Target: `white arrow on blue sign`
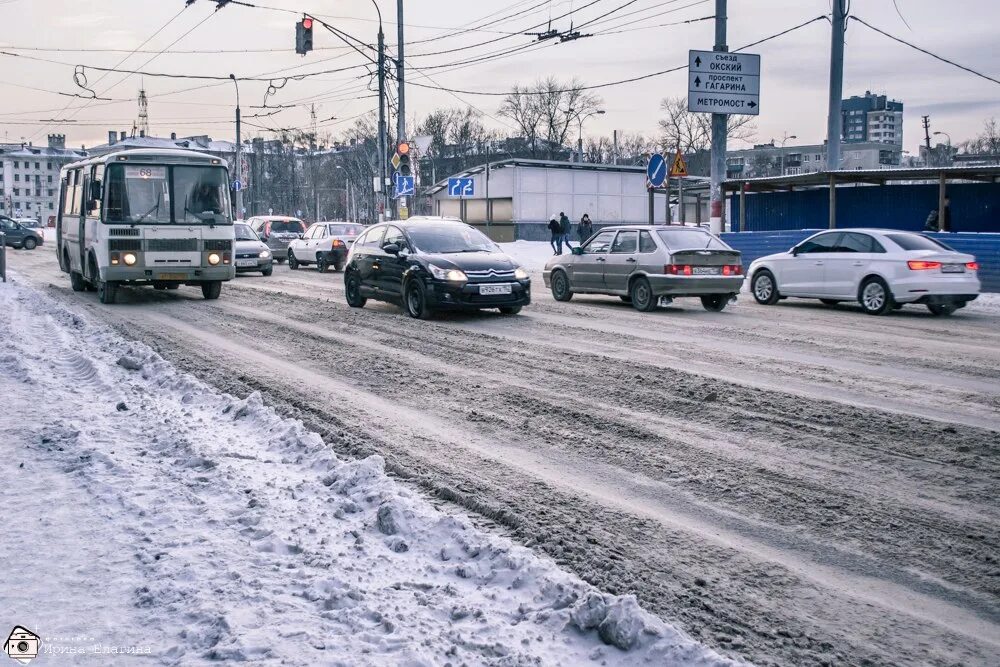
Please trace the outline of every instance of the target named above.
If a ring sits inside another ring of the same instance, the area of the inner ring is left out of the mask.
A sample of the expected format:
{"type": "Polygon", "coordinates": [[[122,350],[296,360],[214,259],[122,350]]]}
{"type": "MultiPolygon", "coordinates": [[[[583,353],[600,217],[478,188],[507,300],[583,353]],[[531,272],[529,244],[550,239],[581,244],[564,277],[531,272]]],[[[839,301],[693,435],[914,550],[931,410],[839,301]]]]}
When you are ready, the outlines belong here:
{"type": "Polygon", "coordinates": [[[240,192],[243,188],[243,186],[242,182],[238,179],[237,179],[232,182],[232,190],[236,192],[240,192]]]}
{"type": "Polygon", "coordinates": [[[475,192],[474,183],[474,178],[469,177],[467,178],[448,178],[448,194],[452,197],[473,197],[475,192]]]}
{"type": "Polygon", "coordinates": [[[647,166],[647,178],[651,187],[661,187],[665,182],[667,174],[667,167],[664,157],[660,154],[654,154],[651,157],[647,166]]]}

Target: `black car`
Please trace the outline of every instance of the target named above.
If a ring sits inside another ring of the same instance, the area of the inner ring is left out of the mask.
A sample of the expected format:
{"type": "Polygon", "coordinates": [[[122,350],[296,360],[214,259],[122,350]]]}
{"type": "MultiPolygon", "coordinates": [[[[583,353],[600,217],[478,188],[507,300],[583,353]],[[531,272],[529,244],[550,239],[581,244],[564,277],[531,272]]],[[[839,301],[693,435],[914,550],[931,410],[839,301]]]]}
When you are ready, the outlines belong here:
{"type": "Polygon", "coordinates": [[[28,250],[32,250],[37,246],[43,245],[44,239],[42,234],[39,230],[28,227],[6,216],[0,216],[0,233],[5,234],[5,245],[17,248],[23,248],[28,250]]]}
{"type": "Polygon", "coordinates": [[[382,223],[370,228],[356,240],[347,259],[345,270],[345,288],[348,305],[363,308],[368,298],[401,304],[411,317],[425,319],[437,310],[477,310],[495,308],[506,314],[515,314],[531,302],[529,275],[487,237],[472,227],[460,222],[424,222],[382,223]]]}

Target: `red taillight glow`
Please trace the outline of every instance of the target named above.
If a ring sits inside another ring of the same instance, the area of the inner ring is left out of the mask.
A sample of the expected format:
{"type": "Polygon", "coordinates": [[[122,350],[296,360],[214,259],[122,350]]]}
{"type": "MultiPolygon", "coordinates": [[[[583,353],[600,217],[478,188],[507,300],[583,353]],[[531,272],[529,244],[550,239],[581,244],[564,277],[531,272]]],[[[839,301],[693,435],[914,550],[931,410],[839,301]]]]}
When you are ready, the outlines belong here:
{"type": "Polygon", "coordinates": [[[914,270],[925,270],[940,269],[942,265],[941,262],[915,260],[911,260],[907,262],[909,269],[914,270]]]}
{"type": "Polygon", "coordinates": [[[742,275],[742,265],[725,265],[722,269],[722,275],[726,276],[735,275],[742,275]]]}
{"type": "Polygon", "coordinates": [[[971,271],[976,271],[980,268],[978,262],[970,262],[966,264],[966,268],[971,271]]]}
{"type": "Polygon", "coordinates": [[[338,239],[334,239],[332,243],[333,248],[334,247],[340,247],[344,245],[342,241],[338,239]]]}
{"type": "Polygon", "coordinates": [[[664,273],[671,275],[692,275],[692,267],[689,265],[672,265],[664,265],[664,273]]]}

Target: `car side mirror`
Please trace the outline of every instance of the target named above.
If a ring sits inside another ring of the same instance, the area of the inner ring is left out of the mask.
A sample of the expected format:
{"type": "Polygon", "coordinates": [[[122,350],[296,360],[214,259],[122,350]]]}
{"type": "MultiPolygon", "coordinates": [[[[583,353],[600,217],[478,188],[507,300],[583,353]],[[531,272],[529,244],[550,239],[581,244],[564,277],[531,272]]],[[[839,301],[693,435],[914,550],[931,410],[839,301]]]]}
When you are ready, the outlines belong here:
{"type": "Polygon", "coordinates": [[[583,248],[578,246],[578,247],[571,248],[571,253],[574,255],[583,255],[584,253],[583,248]]]}
{"type": "Polygon", "coordinates": [[[796,257],[799,253],[800,252],[798,246],[794,246],[796,247],[792,247],[789,251],[792,255],[794,257],[796,257]]]}
{"type": "Polygon", "coordinates": [[[397,244],[393,243],[388,243],[382,246],[382,250],[388,254],[398,256],[400,252],[400,248],[397,244]]]}

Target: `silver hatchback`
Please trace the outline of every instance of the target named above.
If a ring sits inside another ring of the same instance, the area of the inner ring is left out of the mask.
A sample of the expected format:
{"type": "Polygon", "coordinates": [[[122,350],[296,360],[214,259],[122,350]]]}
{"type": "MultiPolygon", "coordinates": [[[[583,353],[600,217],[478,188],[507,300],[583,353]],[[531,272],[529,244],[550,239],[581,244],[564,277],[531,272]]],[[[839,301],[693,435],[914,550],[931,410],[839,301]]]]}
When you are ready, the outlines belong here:
{"type": "Polygon", "coordinates": [[[618,296],[641,311],[650,311],[679,297],[699,297],[705,309],[718,312],[735,299],[742,286],[744,278],[740,252],[731,248],[718,237],[701,228],[674,226],[638,226],[607,227],[600,230],[569,255],[560,255],[548,260],[543,273],[544,281],[557,301],[569,301],[574,294],[605,294],[618,296]]]}

